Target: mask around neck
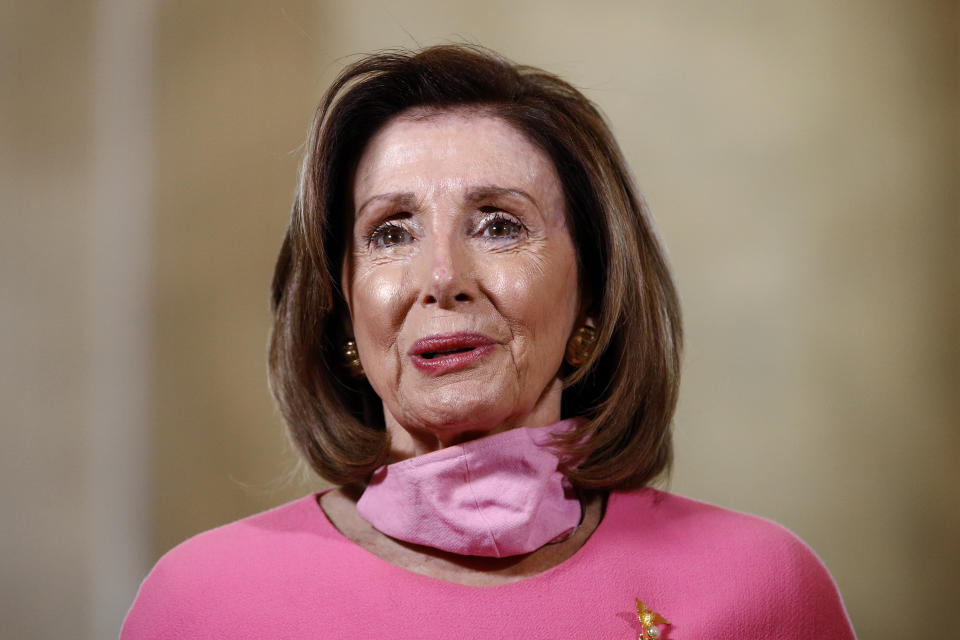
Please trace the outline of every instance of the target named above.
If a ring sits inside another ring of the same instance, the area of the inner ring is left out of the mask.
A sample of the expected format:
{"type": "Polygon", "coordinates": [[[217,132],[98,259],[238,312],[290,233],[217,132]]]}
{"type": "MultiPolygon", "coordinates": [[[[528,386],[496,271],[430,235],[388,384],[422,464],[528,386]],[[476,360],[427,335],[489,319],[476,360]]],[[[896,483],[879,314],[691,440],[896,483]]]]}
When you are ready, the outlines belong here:
{"type": "Polygon", "coordinates": [[[557,469],[559,459],[550,446],[552,435],[572,429],[580,419],[574,418],[543,427],[517,428],[384,466],[376,470],[357,504],[358,514],[381,532],[396,539],[463,555],[505,557],[529,553],[548,543],[563,540],[574,532],[581,519],[581,506],[570,484],[557,469]]]}

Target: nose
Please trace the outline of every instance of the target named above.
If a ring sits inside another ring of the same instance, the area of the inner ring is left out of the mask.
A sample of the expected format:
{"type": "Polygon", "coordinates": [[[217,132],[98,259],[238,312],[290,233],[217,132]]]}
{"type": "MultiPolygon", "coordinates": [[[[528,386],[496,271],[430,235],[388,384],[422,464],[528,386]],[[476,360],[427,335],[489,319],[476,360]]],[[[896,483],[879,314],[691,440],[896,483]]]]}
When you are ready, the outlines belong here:
{"type": "Polygon", "coordinates": [[[421,261],[419,278],[421,290],[419,296],[420,303],[425,306],[434,305],[442,309],[451,309],[460,304],[468,303],[476,299],[477,287],[473,261],[469,249],[462,239],[434,236],[426,245],[420,255],[421,261]]]}

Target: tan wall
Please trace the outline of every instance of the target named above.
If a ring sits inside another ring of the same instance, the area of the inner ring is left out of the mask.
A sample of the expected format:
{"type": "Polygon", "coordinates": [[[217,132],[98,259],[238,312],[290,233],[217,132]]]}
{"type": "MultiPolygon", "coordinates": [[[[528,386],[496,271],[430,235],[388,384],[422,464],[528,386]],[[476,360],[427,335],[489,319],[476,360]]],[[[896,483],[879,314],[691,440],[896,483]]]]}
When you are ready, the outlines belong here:
{"type": "Polygon", "coordinates": [[[0,5],[0,552],[0,633],[11,638],[68,638],[88,625],[88,612],[83,601],[87,560],[83,526],[88,505],[84,482],[84,430],[77,417],[84,415],[85,391],[81,378],[86,365],[84,311],[84,271],[75,267],[86,263],[84,203],[88,200],[90,117],[88,70],[91,64],[91,12],[84,3],[61,7],[38,3],[27,6],[0,5]]]}
{"type": "Polygon", "coordinates": [[[775,3],[385,2],[168,2],[150,4],[147,68],[141,100],[112,102],[99,57],[110,3],[0,3],[0,363],[0,454],[4,520],[0,528],[0,619],[13,638],[101,637],[128,604],[121,596],[159,554],[189,535],[300,495],[322,484],[308,478],[286,480],[295,463],[266,389],[263,360],[268,326],[267,289],[293,189],[302,139],[315,101],[349,55],[379,48],[467,40],[486,44],[517,60],[554,70],[583,88],[608,113],[669,247],[684,303],[688,340],[672,490],[779,520],[807,539],[834,572],[861,639],[930,632],[941,638],[960,634],[952,608],[958,593],[960,521],[960,363],[958,167],[958,24],[955,4],[930,2],[775,3]],[[102,154],[122,160],[123,139],[102,128],[107,107],[139,121],[141,164],[119,164],[118,175],[130,172],[149,234],[113,223],[117,246],[142,246],[150,260],[117,250],[104,268],[101,203],[122,202],[105,180],[102,154]],[[119,316],[101,303],[111,293],[141,332],[116,338],[144,349],[101,357],[97,335],[119,316]],[[127,263],[138,266],[143,288],[102,275],[127,263]],[[121,395],[126,414],[102,409],[103,385],[121,395]],[[124,564],[106,550],[100,539],[127,541],[124,564]]]}

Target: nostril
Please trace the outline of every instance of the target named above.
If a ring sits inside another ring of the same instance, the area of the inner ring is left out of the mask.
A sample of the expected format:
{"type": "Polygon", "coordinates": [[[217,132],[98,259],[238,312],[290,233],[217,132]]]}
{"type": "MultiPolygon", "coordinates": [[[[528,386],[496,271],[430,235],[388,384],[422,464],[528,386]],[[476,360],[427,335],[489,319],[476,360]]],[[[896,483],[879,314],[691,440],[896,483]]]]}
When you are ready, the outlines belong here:
{"type": "Polygon", "coordinates": [[[424,292],[420,304],[427,305],[438,305],[444,308],[450,305],[460,303],[470,302],[473,298],[468,292],[461,292],[456,294],[452,297],[442,292],[438,293],[430,293],[424,292]]]}

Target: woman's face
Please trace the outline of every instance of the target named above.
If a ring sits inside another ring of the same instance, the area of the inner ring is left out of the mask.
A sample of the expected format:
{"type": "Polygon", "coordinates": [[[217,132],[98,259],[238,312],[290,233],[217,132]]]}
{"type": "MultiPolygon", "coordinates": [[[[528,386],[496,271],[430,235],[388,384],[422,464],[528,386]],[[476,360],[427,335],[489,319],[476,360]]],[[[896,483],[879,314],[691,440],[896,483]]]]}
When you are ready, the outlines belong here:
{"type": "Polygon", "coordinates": [[[348,301],[353,331],[367,378],[382,401],[395,458],[415,455],[492,432],[520,426],[540,426],[560,419],[561,384],[557,374],[580,307],[575,247],[568,228],[562,188],[551,160],[518,131],[500,119],[470,111],[418,112],[395,117],[372,138],[359,161],[353,186],[354,224],[341,282],[348,301]]]}

